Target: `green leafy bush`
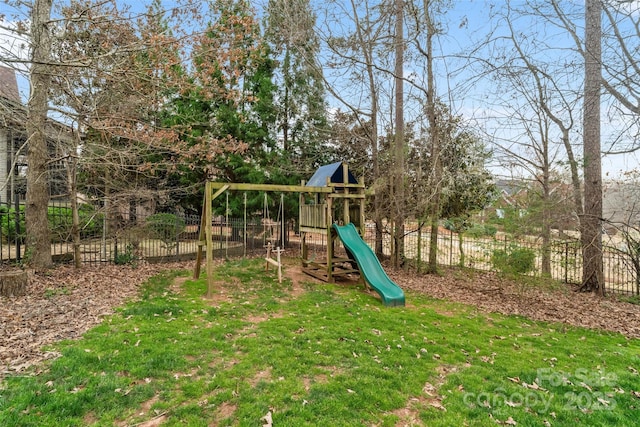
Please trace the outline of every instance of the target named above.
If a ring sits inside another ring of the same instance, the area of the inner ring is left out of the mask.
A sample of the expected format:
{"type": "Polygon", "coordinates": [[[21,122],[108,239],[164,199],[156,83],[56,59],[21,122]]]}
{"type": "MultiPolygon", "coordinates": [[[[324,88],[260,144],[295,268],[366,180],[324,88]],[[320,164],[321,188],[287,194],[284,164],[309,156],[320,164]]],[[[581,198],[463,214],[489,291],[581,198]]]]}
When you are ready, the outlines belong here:
{"type": "Polygon", "coordinates": [[[9,208],[6,206],[0,206],[0,229],[3,241],[14,243],[17,240],[24,243],[25,231],[25,225],[24,206],[20,206],[19,211],[19,218],[18,222],[19,226],[19,233],[17,233],[16,226],[16,216],[14,208],[9,208]]]}
{"type": "Polygon", "coordinates": [[[103,230],[104,214],[97,212],[93,206],[84,204],[80,206],[78,214],[79,214],[81,237],[85,238],[101,236],[103,230]]]}
{"type": "MultiPolygon", "coordinates": [[[[48,222],[52,240],[55,242],[66,241],[70,239],[72,226],[72,211],[70,207],[62,206],[50,206],[47,211],[48,222]]],[[[25,223],[24,206],[19,206],[19,233],[16,232],[16,228],[15,209],[2,206],[0,209],[0,230],[4,241],[14,242],[17,240],[24,243],[26,225],[25,223]]],[[[82,205],[78,208],[80,232],[82,238],[89,238],[101,235],[102,229],[103,215],[96,212],[92,205],[82,205]]]]}
{"type": "Polygon", "coordinates": [[[478,238],[488,236],[494,236],[498,229],[494,226],[489,224],[485,225],[481,224],[474,224],[465,231],[466,235],[473,238],[478,238]]]}
{"type": "Polygon", "coordinates": [[[533,270],[535,266],[535,253],[533,250],[525,248],[517,248],[509,251],[501,250],[494,250],[491,260],[493,267],[501,272],[515,274],[524,274],[533,270]]]}
{"type": "Polygon", "coordinates": [[[498,230],[497,227],[491,224],[485,224],[484,227],[485,235],[490,236],[495,236],[498,230]]]}
{"type": "MultiPolygon", "coordinates": [[[[54,241],[65,241],[70,239],[72,227],[72,209],[68,207],[53,206],[48,208],[48,215],[49,227],[54,241]]],[[[97,213],[92,205],[82,205],[78,207],[79,225],[81,238],[89,238],[101,235],[103,224],[103,214],[97,213]]]]}
{"type": "Polygon", "coordinates": [[[114,257],[114,264],[119,265],[134,265],[139,258],[135,255],[133,245],[128,244],[124,252],[117,253],[114,257]]]}

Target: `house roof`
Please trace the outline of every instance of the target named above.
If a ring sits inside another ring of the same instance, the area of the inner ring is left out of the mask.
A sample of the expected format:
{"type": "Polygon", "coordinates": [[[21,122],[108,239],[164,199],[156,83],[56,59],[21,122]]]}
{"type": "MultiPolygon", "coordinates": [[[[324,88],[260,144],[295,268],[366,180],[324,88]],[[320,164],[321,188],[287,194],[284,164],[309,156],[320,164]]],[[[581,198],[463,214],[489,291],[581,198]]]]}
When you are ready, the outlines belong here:
{"type": "Polygon", "coordinates": [[[14,70],[8,67],[0,66],[0,97],[18,104],[22,103],[21,102],[18,87],[16,75],[14,70]]]}
{"type": "MultiPolygon", "coordinates": [[[[343,183],[344,165],[342,161],[330,164],[319,167],[306,184],[306,186],[323,187],[327,186],[327,182],[336,183],[343,183]]],[[[357,184],[358,182],[354,175],[348,170],[348,184],[357,184]]]]}

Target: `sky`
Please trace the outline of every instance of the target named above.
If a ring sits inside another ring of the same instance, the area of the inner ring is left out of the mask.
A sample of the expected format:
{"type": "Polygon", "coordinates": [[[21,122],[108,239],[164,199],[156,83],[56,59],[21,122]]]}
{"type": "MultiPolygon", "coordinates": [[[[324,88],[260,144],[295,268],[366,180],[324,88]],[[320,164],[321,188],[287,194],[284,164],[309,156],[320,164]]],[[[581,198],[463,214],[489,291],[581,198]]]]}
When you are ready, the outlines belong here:
{"type": "MultiPolygon", "coordinates": [[[[444,56],[457,49],[462,50],[483,38],[491,29],[490,14],[496,10],[495,6],[506,1],[467,0],[457,0],[452,2],[452,9],[446,13],[447,35],[441,38],[440,52],[444,56]]],[[[492,105],[500,89],[494,86],[491,81],[482,80],[472,87],[466,87],[465,81],[473,71],[468,69],[454,76],[455,64],[446,69],[449,74],[448,79],[441,75],[441,81],[448,87],[440,87],[440,94],[451,94],[451,101],[465,117],[472,118],[492,117],[497,113],[507,117],[510,112],[502,107],[497,108],[492,105]]],[[[575,44],[564,32],[552,26],[544,25],[524,19],[519,19],[514,22],[516,34],[534,34],[527,39],[532,45],[548,43],[550,49],[538,49],[551,60],[566,53],[567,49],[575,49],[575,44]]],[[[637,168],[640,160],[638,152],[623,154],[603,154],[602,159],[603,179],[611,179],[623,176],[626,171],[637,168]]],[[[619,129],[625,127],[630,122],[621,116],[611,118],[607,113],[608,107],[603,104],[602,111],[602,150],[610,149],[610,142],[619,136],[619,129]]],[[[500,127],[502,122],[489,121],[479,121],[479,126],[487,128],[489,133],[494,132],[509,136],[510,130],[500,127]]],[[[576,113],[576,129],[573,133],[573,141],[582,142],[580,115],[576,113]]],[[[581,90],[581,78],[571,74],[567,79],[575,81],[575,91],[581,90]]],[[[630,10],[640,11],[640,1],[631,1],[625,6],[630,10]]],[[[523,1],[511,0],[514,8],[522,7],[523,1]]],[[[504,173],[504,168],[499,165],[492,170],[500,174],[504,173]]],[[[629,143],[634,137],[633,131],[624,139],[629,143]]],[[[578,30],[582,25],[582,15],[576,23],[578,30]]],[[[496,31],[493,36],[506,35],[506,32],[496,31]]],[[[635,141],[640,144],[636,126],[635,141]]],[[[581,147],[576,147],[576,154],[581,153],[581,147]]],[[[565,3],[583,4],[581,1],[565,3]]],[[[635,16],[637,25],[638,12],[635,16]]],[[[607,24],[603,18],[603,25],[607,24]]]]}
{"type": "MultiPolygon", "coordinates": [[[[492,5],[496,1],[482,0],[454,0],[444,19],[446,34],[437,39],[435,48],[446,61],[441,60],[437,80],[439,96],[448,102],[452,110],[466,117],[469,121],[486,130],[488,134],[499,132],[509,136],[509,132],[500,127],[500,123],[485,119],[495,115],[497,111],[492,104],[498,94],[490,80],[479,80],[474,86],[467,83],[478,70],[471,66],[466,66],[464,62],[450,57],[451,53],[460,52],[484,36],[491,27],[489,16],[495,9],[492,5]]],[[[638,166],[638,155],[631,153],[617,156],[602,156],[603,177],[614,177],[625,171],[638,166]]],[[[20,52],[18,56],[25,57],[26,52],[19,47],[24,43],[9,42],[8,32],[1,27],[8,25],[6,20],[0,26],[0,56],[4,55],[2,49],[9,47],[14,52],[20,52]]],[[[28,94],[28,82],[24,76],[19,76],[19,84],[22,97],[26,101],[28,94]]],[[[606,146],[606,135],[609,130],[607,120],[603,116],[603,147],[606,146]]],[[[493,167],[494,172],[500,174],[510,174],[501,164],[493,167]]],[[[4,1],[0,6],[0,14],[11,14],[12,10],[7,9],[8,5],[4,1]]],[[[163,0],[162,5],[169,9],[175,5],[175,1],[163,0]]],[[[148,2],[129,0],[135,9],[148,2]]],[[[263,6],[267,0],[256,0],[258,6],[263,6]]],[[[520,32],[530,31],[530,28],[519,28],[520,32]]],[[[574,139],[579,142],[579,135],[575,135],[574,139]]],[[[408,69],[407,75],[413,71],[408,69]]]]}

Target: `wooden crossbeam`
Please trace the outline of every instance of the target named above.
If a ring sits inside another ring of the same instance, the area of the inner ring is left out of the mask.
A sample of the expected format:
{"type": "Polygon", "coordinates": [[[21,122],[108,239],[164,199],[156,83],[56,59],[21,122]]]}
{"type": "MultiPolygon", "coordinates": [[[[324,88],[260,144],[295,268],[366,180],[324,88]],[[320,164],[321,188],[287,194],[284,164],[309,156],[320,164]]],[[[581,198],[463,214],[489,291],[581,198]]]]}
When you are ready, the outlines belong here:
{"type": "Polygon", "coordinates": [[[311,193],[331,193],[335,190],[330,187],[318,187],[314,186],[292,185],[262,184],[234,183],[209,182],[210,187],[213,189],[218,189],[225,187],[230,190],[253,191],[263,191],[286,192],[311,193]]]}

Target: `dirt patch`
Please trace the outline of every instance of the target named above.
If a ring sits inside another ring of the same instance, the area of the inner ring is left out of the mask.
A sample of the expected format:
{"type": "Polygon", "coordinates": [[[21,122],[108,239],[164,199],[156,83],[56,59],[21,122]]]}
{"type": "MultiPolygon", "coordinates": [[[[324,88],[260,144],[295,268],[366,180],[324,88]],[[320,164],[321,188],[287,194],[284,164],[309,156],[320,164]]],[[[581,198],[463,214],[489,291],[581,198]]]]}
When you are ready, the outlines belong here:
{"type": "Polygon", "coordinates": [[[227,289],[225,287],[236,287],[242,286],[241,282],[235,278],[231,278],[231,285],[229,285],[224,282],[218,281],[214,281],[213,286],[213,292],[211,297],[206,298],[210,305],[216,306],[221,303],[229,303],[233,302],[233,296],[229,294],[227,289]]]}
{"type": "Polygon", "coordinates": [[[284,271],[284,276],[288,278],[292,281],[292,286],[291,297],[296,298],[303,294],[305,290],[303,283],[322,283],[317,279],[304,273],[299,263],[294,264],[287,264],[284,271]]]}
{"type": "Polygon", "coordinates": [[[417,425],[423,425],[419,417],[420,409],[427,407],[432,407],[446,412],[446,409],[442,403],[444,396],[439,393],[439,388],[445,383],[447,374],[457,371],[457,368],[453,366],[440,365],[435,369],[438,374],[437,380],[435,385],[428,381],[423,388],[423,394],[417,397],[413,397],[408,401],[406,406],[393,411],[394,415],[398,416],[399,420],[396,424],[396,427],[412,426],[417,425]]]}
{"type": "Polygon", "coordinates": [[[136,425],[139,427],[156,427],[161,426],[167,418],[168,417],[164,414],[163,414],[136,425]]]}
{"type": "Polygon", "coordinates": [[[189,277],[182,276],[180,277],[176,277],[170,289],[172,292],[177,293],[181,292],[182,288],[186,281],[191,280],[191,278],[189,277]]]}
{"type": "Polygon", "coordinates": [[[216,419],[224,420],[225,419],[230,417],[236,412],[237,408],[236,404],[232,404],[227,402],[223,402],[220,406],[216,412],[216,419]]]}
{"type": "Polygon", "coordinates": [[[159,397],[158,395],[154,395],[153,397],[145,402],[141,405],[141,412],[148,413],[151,409],[152,406],[159,401],[159,397]]]}
{"type": "Polygon", "coordinates": [[[258,372],[257,372],[255,376],[249,380],[249,385],[250,383],[251,387],[255,387],[261,380],[267,381],[271,380],[272,377],[270,368],[265,369],[267,370],[262,370],[258,372]]]}

